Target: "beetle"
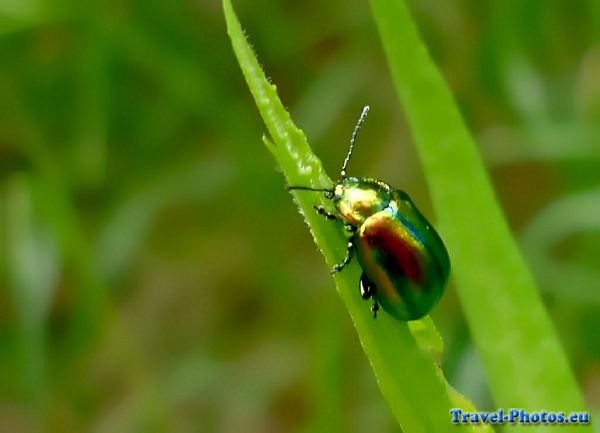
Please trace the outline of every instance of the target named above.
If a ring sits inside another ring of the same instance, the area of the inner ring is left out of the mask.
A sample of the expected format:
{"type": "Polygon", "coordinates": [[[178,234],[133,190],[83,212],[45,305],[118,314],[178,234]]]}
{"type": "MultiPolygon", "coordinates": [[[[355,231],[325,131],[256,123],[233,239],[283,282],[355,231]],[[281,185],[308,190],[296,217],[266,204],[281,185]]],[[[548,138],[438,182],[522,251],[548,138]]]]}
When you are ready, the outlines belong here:
{"type": "Polygon", "coordinates": [[[349,150],[343,163],[339,180],[330,188],[315,188],[304,186],[288,186],[288,190],[301,190],[323,192],[325,199],[330,200],[337,212],[330,212],[323,206],[314,206],[316,212],[328,219],[340,222],[350,234],[346,256],[342,262],[333,267],[331,274],[340,272],[356,257],[362,269],[359,285],[361,297],[366,300],[372,299],[372,314],[375,319],[380,306],[390,315],[401,321],[417,320],[426,315],[437,303],[443,294],[450,272],[450,260],[446,247],[436,231],[414,204],[408,194],[380,180],[367,177],[346,177],[346,170],[352,155],[358,133],[364,122],[369,110],[368,104],[363,109],[351,135],[349,150]]]}

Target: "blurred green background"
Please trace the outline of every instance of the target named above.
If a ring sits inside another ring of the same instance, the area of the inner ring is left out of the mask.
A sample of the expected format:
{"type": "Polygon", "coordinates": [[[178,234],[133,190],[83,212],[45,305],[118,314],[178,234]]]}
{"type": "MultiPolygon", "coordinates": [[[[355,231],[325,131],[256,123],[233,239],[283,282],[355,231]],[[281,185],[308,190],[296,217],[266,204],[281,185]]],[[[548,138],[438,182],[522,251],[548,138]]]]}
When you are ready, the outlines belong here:
{"type": "MultiPolygon", "coordinates": [[[[265,130],[233,56],[218,0],[144,1],[0,0],[0,432],[336,432],[400,432],[384,401],[327,269],[260,138],[265,130]]],[[[452,89],[486,161],[506,215],[537,278],[552,318],[593,415],[600,407],[600,8],[598,0],[453,1],[408,1],[432,55],[452,89]]],[[[390,77],[367,2],[340,3],[309,1],[239,0],[234,5],[265,69],[332,176],[339,170],[356,117],[365,102],[372,108],[349,172],[378,177],[407,191],[434,222],[425,182],[390,77]]],[[[443,363],[448,380],[485,410],[495,408],[452,285],[433,315],[447,344],[443,363]]]]}

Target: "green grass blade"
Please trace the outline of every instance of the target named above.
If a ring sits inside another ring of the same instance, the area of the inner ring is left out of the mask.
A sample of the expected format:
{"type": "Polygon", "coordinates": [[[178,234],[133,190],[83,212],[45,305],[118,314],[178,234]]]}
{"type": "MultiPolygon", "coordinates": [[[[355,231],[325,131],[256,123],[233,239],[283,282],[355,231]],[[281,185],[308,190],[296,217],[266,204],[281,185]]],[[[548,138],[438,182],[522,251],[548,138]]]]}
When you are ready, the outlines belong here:
{"type": "Polygon", "coordinates": [[[583,409],[583,402],[564,353],[558,341],[529,271],[514,241],[497,201],[479,154],[448,89],[428,54],[403,0],[371,0],[371,5],[389,62],[396,87],[414,136],[430,188],[436,213],[453,262],[453,272],[460,298],[473,335],[484,362],[496,403],[501,407],[523,407],[532,410],[558,410],[583,409]]]}
{"type": "MultiPolygon", "coordinates": [[[[491,431],[488,425],[470,428],[451,425],[449,410],[457,403],[441,374],[431,353],[439,352],[441,344],[432,323],[428,318],[412,324],[414,335],[405,322],[401,323],[384,314],[373,321],[368,304],[364,303],[358,294],[357,284],[360,270],[354,262],[341,273],[335,274],[336,287],[350,313],[364,349],[378,380],[379,387],[404,431],[413,433],[424,432],[445,432],[449,430],[491,431]]],[[[265,143],[280,165],[289,185],[328,187],[333,184],[312,152],[303,133],[295,126],[278,97],[274,85],[269,83],[246,39],[229,0],[223,0],[224,9],[228,32],[241,69],[272,139],[264,138],[265,143]]],[[[330,267],[340,261],[345,255],[346,239],[341,228],[317,215],[311,207],[322,199],[317,193],[297,192],[295,198],[312,232],[315,241],[330,267]]]]}

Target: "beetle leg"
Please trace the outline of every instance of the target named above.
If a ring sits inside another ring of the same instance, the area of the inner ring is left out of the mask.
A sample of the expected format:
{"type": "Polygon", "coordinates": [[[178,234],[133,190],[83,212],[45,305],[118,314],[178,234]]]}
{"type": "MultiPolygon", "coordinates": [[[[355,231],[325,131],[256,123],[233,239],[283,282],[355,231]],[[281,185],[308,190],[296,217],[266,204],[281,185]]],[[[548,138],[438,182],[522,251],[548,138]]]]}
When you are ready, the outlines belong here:
{"type": "Polygon", "coordinates": [[[352,239],[350,239],[348,243],[348,247],[346,256],[342,262],[334,266],[330,273],[334,274],[341,271],[345,266],[349,264],[354,254],[354,243],[352,239]]]}
{"type": "Polygon", "coordinates": [[[343,221],[339,216],[328,211],[326,209],[324,206],[320,206],[314,205],[313,207],[317,213],[323,216],[329,220],[336,220],[343,224],[344,227],[347,232],[354,233],[357,229],[357,227],[343,221]]]}
{"type": "Polygon", "coordinates": [[[362,299],[367,300],[373,297],[376,292],[376,288],[374,284],[369,280],[364,272],[363,272],[360,279],[359,286],[360,292],[362,299]]]}
{"type": "Polygon", "coordinates": [[[373,282],[369,280],[364,271],[361,276],[359,285],[360,291],[361,296],[363,300],[373,299],[373,303],[371,309],[374,318],[376,318],[380,307],[378,301],[374,297],[376,293],[376,287],[373,282]]]}
{"type": "Polygon", "coordinates": [[[374,299],[371,310],[373,314],[373,318],[376,319],[377,317],[377,313],[379,310],[379,303],[375,300],[374,299]]]}
{"type": "Polygon", "coordinates": [[[323,206],[319,206],[315,205],[313,207],[316,211],[319,214],[325,217],[326,219],[331,220],[340,220],[338,216],[326,210],[327,209],[323,206]]]}

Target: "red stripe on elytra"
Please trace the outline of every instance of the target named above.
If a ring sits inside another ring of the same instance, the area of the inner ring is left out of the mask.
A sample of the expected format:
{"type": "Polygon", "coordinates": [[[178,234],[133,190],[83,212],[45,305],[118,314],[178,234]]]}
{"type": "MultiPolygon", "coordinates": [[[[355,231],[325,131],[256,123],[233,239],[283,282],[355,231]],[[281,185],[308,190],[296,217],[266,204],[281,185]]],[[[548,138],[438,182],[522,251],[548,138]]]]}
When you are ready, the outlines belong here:
{"type": "Polygon", "coordinates": [[[387,223],[386,218],[372,223],[368,226],[363,234],[370,245],[392,256],[394,262],[398,264],[403,274],[418,285],[423,281],[423,270],[419,258],[420,252],[412,245],[399,233],[392,230],[387,223]]]}

